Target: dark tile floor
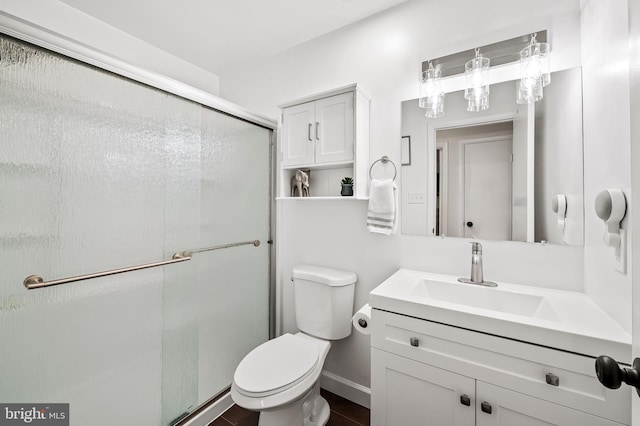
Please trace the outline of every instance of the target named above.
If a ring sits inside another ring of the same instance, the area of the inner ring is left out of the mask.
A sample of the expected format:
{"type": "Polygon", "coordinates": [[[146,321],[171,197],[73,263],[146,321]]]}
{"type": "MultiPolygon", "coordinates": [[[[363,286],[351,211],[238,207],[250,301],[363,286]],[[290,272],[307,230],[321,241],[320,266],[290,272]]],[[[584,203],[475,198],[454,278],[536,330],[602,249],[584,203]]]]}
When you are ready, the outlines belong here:
{"type": "MultiPolygon", "coordinates": [[[[327,401],[330,405],[331,411],[330,417],[327,426],[369,426],[370,422],[370,415],[368,409],[345,399],[332,393],[322,389],[321,394],[327,401]]],[[[257,426],[259,413],[243,409],[235,404],[221,416],[208,426],[228,426],[232,425],[239,426],[257,426]]]]}

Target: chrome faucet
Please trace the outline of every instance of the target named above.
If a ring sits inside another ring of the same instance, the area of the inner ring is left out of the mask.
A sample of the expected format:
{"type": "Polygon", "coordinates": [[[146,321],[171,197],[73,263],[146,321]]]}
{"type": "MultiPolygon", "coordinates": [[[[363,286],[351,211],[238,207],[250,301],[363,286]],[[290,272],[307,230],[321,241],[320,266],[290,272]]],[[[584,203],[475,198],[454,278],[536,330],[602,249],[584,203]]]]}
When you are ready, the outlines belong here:
{"type": "Polygon", "coordinates": [[[464,278],[458,278],[458,281],[464,283],[481,285],[489,287],[496,287],[497,283],[488,281],[484,281],[483,274],[482,251],[482,245],[478,242],[471,242],[472,246],[471,273],[470,279],[464,278]]]}

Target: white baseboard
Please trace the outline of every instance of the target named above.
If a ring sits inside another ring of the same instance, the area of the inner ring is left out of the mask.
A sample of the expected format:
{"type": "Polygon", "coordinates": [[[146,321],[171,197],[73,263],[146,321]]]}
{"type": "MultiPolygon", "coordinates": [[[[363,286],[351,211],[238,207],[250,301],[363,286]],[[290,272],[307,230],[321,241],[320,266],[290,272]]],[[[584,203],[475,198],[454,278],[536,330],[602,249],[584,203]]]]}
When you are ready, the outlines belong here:
{"type": "Polygon", "coordinates": [[[187,422],[181,426],[206,426],[221,415],[234,404],[229,392],[227,393],[187,422]]]}
{"type": "Polygon", "coordinates": [[[321,387],[328,391],[370,409],[371,389],[366,387],[337,375],[323,370],[321,376],[321,387]]]}

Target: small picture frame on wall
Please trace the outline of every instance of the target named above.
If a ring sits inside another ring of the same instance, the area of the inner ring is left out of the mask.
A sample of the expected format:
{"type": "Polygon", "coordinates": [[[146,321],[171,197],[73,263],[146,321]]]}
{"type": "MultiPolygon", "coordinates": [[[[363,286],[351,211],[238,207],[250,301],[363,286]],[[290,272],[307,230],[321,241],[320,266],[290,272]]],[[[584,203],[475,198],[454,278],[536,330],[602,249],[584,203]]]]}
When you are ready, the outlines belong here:
{"type": "Polygon", "coordinates": [[[411,165],[411,140],[410,136],[401,136],[401,166],[411,165]]]}

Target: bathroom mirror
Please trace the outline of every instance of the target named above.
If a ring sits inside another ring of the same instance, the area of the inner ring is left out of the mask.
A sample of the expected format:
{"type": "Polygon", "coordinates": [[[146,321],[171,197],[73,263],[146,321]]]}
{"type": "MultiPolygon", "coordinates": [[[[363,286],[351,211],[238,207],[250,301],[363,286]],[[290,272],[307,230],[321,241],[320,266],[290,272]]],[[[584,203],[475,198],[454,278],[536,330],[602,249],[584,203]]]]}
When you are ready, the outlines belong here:
{"type": "Polygon", "coordinates": [[[481,112],[467,112],[463,91],[445,94],[445,116],[438,118],[426,118],[416,99],[402,102],[402,134],[399,140],[411,140],[411,163],[402,166],[401,221],[403,234],[474,238],[482,239],[582,245],[584,240],[582,111],[582,86],[581,67],[551,73],[551,84],[544,88],[544,98],[534,104],[520,105],[516,103],[516,80],[490,85],[489,109],[481,112]]]}

